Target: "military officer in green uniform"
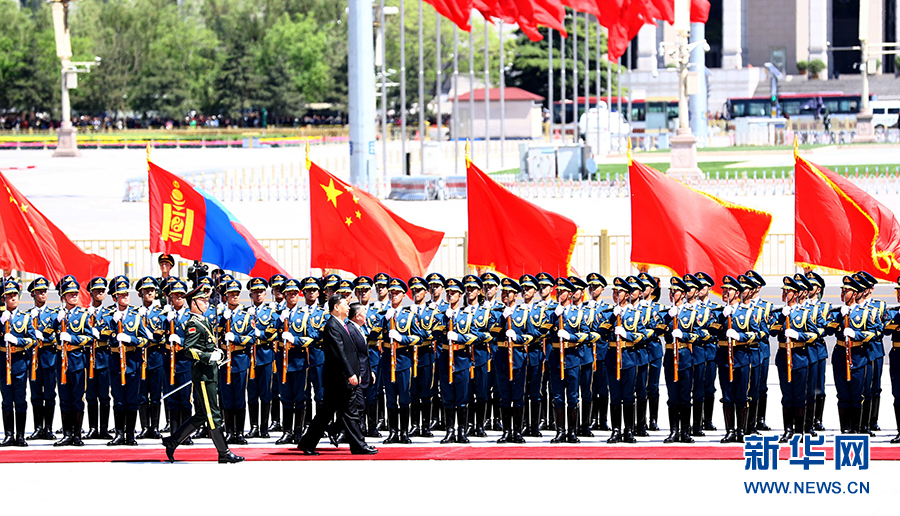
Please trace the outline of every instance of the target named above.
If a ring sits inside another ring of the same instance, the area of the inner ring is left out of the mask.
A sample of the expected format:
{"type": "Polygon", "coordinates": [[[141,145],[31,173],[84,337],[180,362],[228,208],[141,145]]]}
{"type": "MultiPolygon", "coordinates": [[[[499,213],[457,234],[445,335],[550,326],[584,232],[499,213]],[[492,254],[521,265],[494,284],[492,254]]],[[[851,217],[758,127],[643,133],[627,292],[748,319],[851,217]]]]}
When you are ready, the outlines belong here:
{"type": "Polygon", "coordinates": [[[179,444],[204,424],[208,424],[210,436],[218,452],[218,463],[231,463],[242,462],[244,458],[233,454],[227,446],[223,431],[223,421],[218,404],[217,393],[218,371],[225,354],[218,348],[215,335],[208,321],[203,315],[208,308],[211,288],[200,285],[185,296],[192,315],[185,324],[184,348],[182,352],[193,361],[191,376],[193,392],[194,415],[169,437],[162,439],[169,461],[174,463],[174,453],[179,444]]]}

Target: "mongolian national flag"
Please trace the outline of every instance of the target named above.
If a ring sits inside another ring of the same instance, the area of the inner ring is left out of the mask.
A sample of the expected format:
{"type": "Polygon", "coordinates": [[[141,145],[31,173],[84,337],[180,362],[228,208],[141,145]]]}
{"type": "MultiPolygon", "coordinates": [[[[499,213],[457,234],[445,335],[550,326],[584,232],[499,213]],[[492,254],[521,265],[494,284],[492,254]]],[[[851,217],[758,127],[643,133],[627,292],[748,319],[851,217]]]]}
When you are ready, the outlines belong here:
{"type": "Polygon", "coordinates": [[[559,276],[568,275],[578,229],[577,225],[569,218],[541,208],[517,196],[490,178],[467,159],[468,249],[467,263],[472,266],[491,268],[507,276],[518,277],[523,274],[544,271],[559,276]]]}
{"type": "Polygon", "coordinates": [[[878,278],[893,282],[900,274],[900,223],[891,211],[872,197],[846,179],[825,168],[809,162],[795,154],[795,261],[799,264],[812,267],[819,266],[846,271],[866,270],[878,278]]]}
{"type": "Polygon", "coordinates": [[[256,276],[269,277],[277,273],[289,275],[235,217],[214,197],[186,180],[148,162],[149,171],[150,247],[152,253],[162,252],[217,265],[223,269],[256,276]]]}
{"type": "MultiPolygon", "coordinates": [[[[85,253],[35,207],[7,179],[1,172],[0,181],[6,193],[0,203],[0,269],[13,269],[43,275],[55,284],[64,276],[71,273],[83,287],[94,277],[107,275],[110,262],[101,256],[85,253]]],[[[86,295],[86,289],[82,287],[82,301],[89,299],[86,295]]]]}
{"type": "Polygon", "coordinates": [[[311,236],[311,266],[315,268],[331,268],[344,270],[359,275],[374,275],[380,271],[405,280],[413,276],[424,276],[443,239],[444,233],[413,225],[395,214],[369,193],[351,186],[307,159],[307,167],[309,171],[311,236]]]}
{"type": "Polygon", "coordinates": [[[755,266],[772,221],[771,214],[730,203],[705,193],[693,189],[643,164],[633,161],[629,167],[631,192],[632,234],[631,261],[636,264],[665,266],[680,275],[702,271],[711,274],[718,284],[724,275],[741,274],[755,266]]]}

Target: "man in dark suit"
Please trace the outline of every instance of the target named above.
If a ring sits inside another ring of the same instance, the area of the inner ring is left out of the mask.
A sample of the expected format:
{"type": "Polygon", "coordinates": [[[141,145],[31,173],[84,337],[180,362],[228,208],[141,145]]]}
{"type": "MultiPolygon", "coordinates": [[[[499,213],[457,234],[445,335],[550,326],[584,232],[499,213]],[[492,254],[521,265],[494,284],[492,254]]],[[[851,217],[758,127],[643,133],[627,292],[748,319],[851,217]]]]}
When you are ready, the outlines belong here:
{"type": "Polygon", "coordinates": [[[364,390],[370,387],[375,382],[375,375],[369,362],[368,348],[365,336],[367,332],[365,328],[367,311],[364,305],[355,302],[350,305],[347,325],[357,356],[359,364],[359,384],[351,405],[357,416],[361,418],[365,406],[364,395],[364,390]]]}
{"type": "Polygon", "coordinates": [[[352,454],[374,454],[378,451],[373,447],[366,445],[359,424],[359,412],[353,408],[353,401],[360,387],[360,360],[350,331],[343,322],[349,313],[349,304],[347,299],[336,293],[327,300],[331,316],[325,324],[323,335],[323,349],[325,356],[323,372],[325,397],[323,410],[317,413],[307,431],[299,441],[298,449],[307,455],[319,455],[315,450],[317,445],[336,413],[340,416],[352,454]]]}

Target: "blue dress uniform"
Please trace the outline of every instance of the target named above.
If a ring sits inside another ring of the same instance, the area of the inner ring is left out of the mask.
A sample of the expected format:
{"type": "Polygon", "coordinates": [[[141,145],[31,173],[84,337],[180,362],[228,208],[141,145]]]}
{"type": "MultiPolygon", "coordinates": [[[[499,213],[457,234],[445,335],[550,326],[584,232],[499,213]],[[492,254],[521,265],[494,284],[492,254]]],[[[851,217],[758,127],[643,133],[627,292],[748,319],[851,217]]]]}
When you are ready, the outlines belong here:
{"type": "MultiPolygon", "coordinates": [[[[592,315],[588,315],[592,344],[589,348],[592,356],[591,365],[591,383],[590,392],[592,396],[589,404],[583,398],[582,402],[589,405],[590,413],[589,426],[584,426],[585,419],[583,410],[582,424],[577,435],[593,437],[591,430],[599,430],[608,431],[607,413],[609,402],[609,392],[607,375],[605,365],[605,357],[608,350],[608,343],[603,336],[602,324],[606,318],[606,313],[613,309],[612,305],[606,302],[591,299],[585,305],[592,315]]],[[[598,273],[589,273],[586,277],[587,282],[590,289],[605,288],[608,284],[606,279],[598,273]]]]}
{"type": "Polygon", "coordinates": [[[590,406],[592,402],[592,383],[594,359],[594,348],[599,338],[599,334],[590,332],[596,313],[594,309],[588,308],[584,300],[588,285],[586,281],[576,276],[569,276],[568,279],[574,288],[572,296],[571,307],[576,308],[582,312],[585,329],[589,336],[587,340],[579,345],[576,349],[581,362],[578,373],[579,400],[581,418],[574,427],[576,437],[593,437],[590,427],[590,406]]]}
{"type": "Polygon", "coordinates": [[[676,442],[694,443],[690,433],[691,399],[693,383],[693,358],[692,353],[694,344],[699,342],[698,322],[704,310],[683,302],[689,286],[680,278],[676,275],[670,279],[670,295],[677,304],[662,315],[666,329],[664,336],[665,342],[665,354],[663,362],[668,396],[667,406],[670,425],[670,434],[663,442],[668,443],[676,442]],[[680,298],[675,300],[676,292],[680,292],[680,298]],[[678,361],[676,366],[676,356],[678,361]]]}
{"type": "MultiPolygon", "coordinates": [[[[364,328],[366,335],[369,365],[375,376],[375,380],[364,391],[366,409],[366,422],[364,436],[376,438],[383,437],[377,429],[378,411],[378,404],[383,398],[383,387],[380,366],[380,359],[383,348],[381,337],[383,327],[382,306],[378,303],[369,302],[366,306],[366,320],[364,328]]],[[[371,289],[374,283],[372,279],[366,276],[361,276],[355,279],[356,289],[371,289]]]]}
{"type": "MultiPolygon", "coordinates": [[[[90,324],[90,316],[84,308],[75,306],[70,310],[61,307],[57,320],[57,334],[59,341],[60,356],[58,361],[60,365],[59,378],[60,409],[64,436],[53,446],[82,446],[81,433],[84,410],[85,371],[89,356],[84,349],[94,341],[93,330],[90,324]]],[[[64,299],[68,296],[79,294],[80,285],[73,279],[69,281],[60,281],[59,295],[64,299]]]]}
{"type": "MultiPolygon", "coordinates": [[[[889,318],[883,329],[884,334],[890,336],[892,345],[889,355],[890,361],[889,373],[891,380],[895,420],[898,426],[898,433],[896,437],[891,440],[892,445],[900,443],[900,306],[889,307],[885,316],[889,318]]],[[[900,300],[900,278],[898,276],[895,287],[895,292],[899,302],[900,300]]]]}
{"type": "MultiPolygon", "coordinates": [[[[315,411],[318,412],[324,409],[324,366],[325,356],[321,338],[316,338],[307,348],[307,377],[305,398],[315,403],[315,411]]],[[[318,311],[323,319],[320,329],[324,327],[324,322],[330,315],[327,310],[327,299],[338,290],[341,279],[335,274],[329,274],[322,281],[317,280],[317,284],[323,291],[318,297],[318,311]]],[[[311,422],[314,413],[310,410],[305,413],[305,419],[298,424],[295,420],[295,426],[306,428],[311,422]]],[[[313,288],[308,277],[304,282],[304,294],[308,288],[313,288]]],[[[297,440],[301,435],[295,435],[297,440]]]]}
{"type": "MultiPolygon", "coordinates": [[[[280,351],[275,358],[279,372],[281,384],[279,388],[284,409],[283,435],[275,444],[296,444],[301,434],[308,400],[306,392],[309,358],[309,347],[320,339],[320,333],[327,319],[325,313],[317,303],[301,305],[297,304],[292,310],[285,307],[279,318],[281,326],[280,351]]],[[[308,277],[299,282],[294,279],[287,280],[282,287],[284,293],[300,290],[301,285],[305,291],[319,288],[317,278],[308,277]]]]}
{"type": "MultiPolygon", "coordinates": [[[[56,403],[57,365],[56,337],[54,328],[57,309],[45,305],[31,309],[32,322],[37,340],[32,351],[32,360],[30,375],[30,388],[35,430],[26,440],[33,440],[41,439],[50,440],[55,440],[52,427],[56,403]]],[[[28,285],[27,290],[34,297],[36,291],[47,291],[51,284],[45,277],[38,277],[28,285]]]]}
{"type": "MultiPolygon", "coordinates": [[[[492,330],[493,339],[488,346],[490,354],[488,359],[487,374],[489,391],[485,406],[485,421],[484,430],[507,430],[502,428],[496,370],[493,363],[498,350],[498,342],[502,340],[504,331],[501,327],[502,313],[505,308],[498,295],[500,282],[499,276],[493,272],[485,272],[480,276],[483,284],[484,306],[492,312],[493,325],[492,330]],[[496,288],[494,297],[488,300],[488,291],[492,288],[496,288]]],[[[474,436],[485,437],[481,434],[480,429],[476,427],[474,436]]],[[[475,393],[470,391],[470,397],[475,393]]]]}
{"type": "Polygon", "coordinates": [[[815,389],[819,375],[818,366],[822,363],[818,359],[817,343],[825,332],[827,311],[823,314],[819,303],[812,298],[815,287],[808,277],[799,273],[793,274],[793,279],[801,289],[799,297],[801,306],[810,312],[807,321],[807,329],[816,334],[816,338],[805,346],[807,365],[806,375],[807,381],[803,431],[816,437],[815,420],[815,389]]]}
{"type": "MultiPolygon", "coordinates": [[[[708,331],[702,338],[706,362],[703,377],[703,388],[705,392],[703,402],[703,417],[702,430],[715,432],[716,428],[712,422],[713,415],[716,404],[716,385],[717,367],[715,359],[718,353],[718,337],[711,326],[716,323],[716,317],[711,317],[706,327],[708,331]]],[[[701,286],[701,290],[705,291],[707,296],[710,289],[715,286],[715,282],[709,274],[702,272],[694,273],[701,286]]],[[[698,293],[698,302],[703,305],[713,314],[721,312],[722,307],[708,298],[700,299],[698,293]]]]}
{"type": "MultiPolygon", "coordinates": [[[[539,424],[536,430],[555,429],[555,416],[553,410],[549,408],[550,402],[550,398],[548,394],[549,378],[550,374],[546,364],[548,350],[546,336],[542,340],[543,358],[544,362],[542,366],[540,384],[541,388],[540,405],[540,415],[539,424]]],[[[542,299],[537,304],[542,307],[549,313],[554,311],[558,303],[551,296],[556,284],[556,278],[548,273],[544,272],[540,272],[535,276],[538,281],[538,292],[542,299]]],[[[530,384],[530,380],[528,378],[526,381],[530,384]]]]}
{"type": "MultiPolygon", "coordinates": [[[[148,343],[143,324],[143,317],[137,308],[128,305],[125,310],[119,310],[115,304],[107,327],[112,337],[109,369],[111,388],[114,404],[114,416],[117,435],[107,444],[111,446],[122,445],[137,445],[134,434],[140,400],[142,357],[142,350],[148,343]],[[122,380],[124,371],[124,385],[122,380]]],[[[127,294],[129,290],[129,280],[121,276],[112,282],[110,288],[114,297],[120,294],[127,294]]]]}
{"type": "Polygon", "coordinates": [[[524,395],[528,346],[535,337],[541,335],[530,326],[529,307],[523,304],[515,305],[515,295],[522,290],[520,285],[512,278],[502,278],[501,289],[509,293],[511,301],[501,314],[503,332],[497,344],[498,348],[494,356],[493,370],[497,387],[503,432],[497,443],[513,442],[518,443],[525,442],[522,433],[522,428],[524,413],[524,395]]]}
{"type": "MultiPolygon", "coordinates": [[[[164,311],[166,332],[163,387],[166,393],[190,381],[191,367],[191,359],[183,352],[187,321],[192,317],[186,304],[176,311],[170,302],[164,311]]],[[[166,398],[169,411],[170,429],[172,433],[191,417],[191,402],[189,389],[182,389],[166,398]]],[[[187,291],[187,284],[180,279],[171,283],[166,290],[168,295],[179,294],[185,295],[187,291]]],[[[181,444],[194,444],[187,440],[181,444]]]]}
{"type": "Polygon", "coordinates": [[[759,359],[758,368],[755,372],[755,385],[751,379],[750,400],[748,414],[748,433],[759,434],[758,430],[768,431],[772,429],[765,423],[767,403],[768,381],[771,353],[769,342],[769,335],[768,322],[772,316],[774,306],[771,302],[758,298],[760,288],[767,284],[759,273],[753,270],[749,270],[744,274],[754,288],[754,297],[752,302],[762,307],[763,311],[762,317],[765,324],[764,333],[758,345],[759,359]]]}
{"type": "MultiPolygon", "coordinates": [[[[275,353],[272,348],[272,343],[277,337],[279,319],[273,303],[260,302],[251,306],[248,312],[251,318],[251,325],[253,329],[253,339],[251,343],[251,362],[249,368],[247,384],[247,395],[250,424],[250,429],[246,438],[269,438],[268,423],[271,408],[273,376],[272,371],[275,353]]],[[[246,287],[251,293],[261,290],[264,294],[269,284],[264,278],[256,277],[248,280],[246,287]]]]}
{"type": "MultiPolygon", "coordinates": [[[[634,443],[635,401],[635,384],[638,356],[635,350],[635,346],[653,337],[654,331],[646,325],[650,322],[649,311],[643,310],[630,304],[618,305],[606,314],[607,318],[602,327],[610,344],[605,363],[610,391],[610,410],[612,425],[612,431],[607,443],[623,442],[634,443]],[[624,414],[624,434],[621,428],[624,414]]],[[[629,296],[632,291],[641,289],[637,283],[627,281],[617,276],[613,281],[613,288],[619,296],[629,296]]]]}
{"type": "MultiPolygon", "coordinates": [[[[0,382],[0,395],[2,395],[2,413],[5,437],[0,446],[28,446],[24,436],[27,410],[26,395],[26,385],[31,361],[29,355],[37,340],[30,312],[11,308],[7,302],[6,309],[0,313],[0,327],[3,333],[3,343],[0,349],[6,375],[0,382]]],[[[15,279],[9,278],[4,281],[3,288],[4,296],[8,299],[14,296],[17,300],[22,288],[15,279]]]]}
{"type": "Polygon", "coordinates": [[[706,390],[705,379],[707,356],[707,344],[711,339],[708,327],[712,319],[712,310],[705,304],[700,302],[698,294],[703,286],[695,274],[685,274],[682,279],[686,289],[686,299],[690,299],[688,303],[697,313],[693,326],[694,331],[697,335],[697,340],[690,346],[692,367],[691,374],[692,384],[691,388],[692,396],[692,404],[693,424],[690,428],[690,435],[694,437],[705,436],[703,429],[706,390]]]}
{"type": "MultiPolygon", "coordinates": [[[[146,347],[142,349],[143,359],[141,378],[139,415],[142,431],[135,437],[139,439],[160,439],[159,426],[162,393],[165,376],[163,367],[165,355],[166,325],[166,317],[156,301],[148,305],[146,299],[139,309],[142,313],[142,325],[147,341],[146,347]]],[[[155,279],[149,276],[139,279],[135,286],[135,290],[144,297],[142,292],[146,289],[158,292],[158,285],[155,279]]]]}
{"type": "MultiPolygon", "coordinates": [[[[435,309],[440,313],[444,313],[449,307],[447,300],[443,299],[446,287],[446,278],[439,273],[432,273],[426,274],[425,278],[428,284],[431,301],[428,306],[435,309]]],[[[432,419],[429,426],[429,430],[445,430],[443,408],[443,404],[441,400],[439,385],[439,378],[436,374],[434,384],[432,402],[432,419]]],[[[436,342],[435,347],[436,352],[435,361],[440,350],[436,342]]]]}
{"type": "MultiPolygon", "coordinates": [[[[469,400],[468,401],[469,409],[467,413],[468,421],[473,437],[486,437],[484,422],[487,404],[490,397],[490,377],[492,348],[500,331],[500,316],[502,309],[498,313],[491,303],[481,303],[476,306],[472,305],[475,314],[473,323],[477,329],[489,337],[475,343],[468,348],[472,360],[470,372],[469,400]]],[[[478,285],[478,290],[483,291],[483,280],[473,274],[463,277],[464,286],[478,285]]]]}
{"type": "Polygon", "coordinates": [[[534,276],[525,274],[519,278],[519,284],[523,291],[523,299],[530,299],[521,306],[528,318],[527,329],[532,338],[524,349],[527,353],[525,369],[525,392],[528,402],[528,421],[523,432],[523,437],[543,437],[539,430],[542,400],[541,383],[543,370],[545,366],[545,337],[552,326],[552,321],[549,315],[552,311],[548,312],[546,306],[539,302],[535,302],[537,292],[539,288],[539,280],[534,276]]]}
{"type": "MultiPolygon", "coordinates": [[[[822,423],[826,396],[825,391],[825,378],[828,353],[824,338],[827,325],[827,319],[831,309],[830,303],[815,299],[811,298],[806,301],[817,308],[817,320],[816,325],[819,336],[813,345],[808,347],[810,366],[809,376],[811,385],[808,391],[808,399],[812,396],[814,405],[812,410],[813,416],[813,422],[811,428],[817,431],[826,430],[822,423]]],[[[806,275],[807,280],[821,293],[825,286],[823,278],[810,270],[806,275]]],[[[808,408],[807,419],[809,418],[809,406],[808,408]]]]}
{"type": "MultiPolygon", "coordinates": [[[[877,422],[880,407],[881,387],[881,381],[883,370],[884,353],[883,332],[879,331],[869,344],[869,363],[867,371],[868,384],[866,388],[863,410],[861,428],[861,433],[868,433],[873,437],[875,430],[879,430],[877,422]]],[[[885,316],[887,306],[884,301],[870,298],[873,287],[877,284],[877,280],[868,272],[860,271],[852,277],[865,288],[865,299],[861,304],[875,311],[882,327],[888,320],[885,316]]]]}
{"type": "MultiPolygon", "coordinates": [[[[271,391],[272,395],[271,408],[271,415],[272,423],[266,431],[270,432],[282,431],[281,420],[281,415],[280,381],[281,377],[278,372],[277,353],[276,344],[273,343],[273,354],[271,391]]],[[[285,307],[282,288],[285,282],[289,279],[281,274],[276,274],[271,276],[268,282],[272,292],[273,298],[273,310],[279,314],[285,307]],[[282,297],[280,302],[277,297],[282,297]]]]}
{"type": "MultiPolygon", "coordinates": [[[[827,327],[827,333],[836,335],[837,342],[832,355],[833,373],[838,400],[838,409],[842,433],[859,433],[862,421],[862,407],[868,379],[866,375],[869,358],[869,343],[881,330],[881,323],[876,310],[857,304],[852,304],[831,310],[827,327]]],[[[865,291],[864,287],[850,276],[845,276],[842,280],[842,293],[845,297],[854,296],[865,291]]]]}
{"type": "Polygon", "coordinates": [[[716,356],[716,363],[719,369],[719,375],[726,429],[726,434],[721,443],[742,442],[747,423],[748,401],[748,391],[750,383],[751,345],[759,340],[761,333],[760,328],[761,308],[741,303],[736,304],[731,301],[740,298],[740,292],[752,287],[749,283],[740,281],[731,276],[724,276],[722,285],[723,293],[726,289],[730,291],[729,301],[718,313],[716,322],[711,326],[718,337],[718,348],[716,356]]]}
{"type": "Polygon", "coordinates": [[[784,300],[789,303],[781,310],[772,312],[769,328],[777,337],[779,347],[776,357],[776,363],[782,395],[782,406],[784,421],[784,432],[779,442],[788,443],[795,433],[803,434],[808,395],[807,396],[809,365],[808,346],[818,338],[814,312],[809,305],[801,303],[789,304],[799,299],[799,293],[806,287],[789,276],[784,276],[782,289],[786,291],[784,300]]]}
{"type": "MultiPolygon", "coordinates": [[[[434,371],[436,356],[434,329],[440,326],[439,319],[441,313],[436,306],[424,304],[412,307],[425,339],[414,345],[413,352],[414,367],[410,382],[411,412],[412,422],[410,428],[410,436],[434,437],[429,427],[431,423],[432,399],[435,389],[435,378],[434,371]]],[[[426,290],[428,286],[424,278],[412,277],[408,285],[411,290],[416,288],[426,290]]]]}
{"type": "MultiPolygon", "coordinates": [[[[218,321],[218,334],[222,336],[218,345],[225,354],[225,361],[232,360],[220,367],[218,390],[221,396],[226,440],[228,444],[248,444],[243,434],[246,417],[246,402],[247,380],[255,338],[254,313],[251,313],[239,304],[232,308],[227,304],[218,321]]],[[[241,286],[235,279],[224,285],[224,293],[227,299],[231,293],[240,294],[241,286]]]]}
{"type": "Polygon", "coordinates": [[[647,349],[649,360],[647,375],[647,404],[649,408],[649,424],[645,427],[644,411],[639,403],[636,436],[646,436],[646,430],[659,431],[658,421],[659,405],[659,382],[661,375],[664,350],[662,340],[665,330],[662,325],[664,318],[662,314],[667,308],[659,303],[660,295],[660,288],[659,279],[645,272],[641,272],[638,277],[644,288],[644,304],[652,307],[657,323],[657,333],[659,338],[651,339],[647,344],[647,349]],[[646,299],[647,289],[651,289],[650,299],[646,299]]]}
{"type": "MultiPolygon", "coordinates": [[[[83,439],[113,439],[108,431],[109,425],[110,401],[110,379],[108,367],[110,353],[109,349],[110,333],[108,321],[111,316],[112,311],[111,307],[94,306],[95,301],[87,309],[94,339],[88,350],[89,355],[85,394],[89,426],[89,430],[83,439]]],[[[88,283],[88,290],[93,296],[97,290],[104,291],[109,287],[106,279],[102,277],[95,277],[88,283]]]]}

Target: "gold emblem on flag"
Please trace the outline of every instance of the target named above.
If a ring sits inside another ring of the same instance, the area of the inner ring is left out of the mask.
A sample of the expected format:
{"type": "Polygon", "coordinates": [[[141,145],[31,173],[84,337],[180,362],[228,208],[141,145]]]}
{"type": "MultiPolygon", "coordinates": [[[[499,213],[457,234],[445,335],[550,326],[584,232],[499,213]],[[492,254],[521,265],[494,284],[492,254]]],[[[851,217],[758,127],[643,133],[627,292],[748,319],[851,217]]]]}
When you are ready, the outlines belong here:
{"type": "Polygon", "coordinates": [[[194,210],[185,208],[184,194],[180,190],[180,185],[178,181],[173,181],[172,185],[173,189],[170,194],[171,203],[163,203],[163,220],[162,237],[164,241],[180,242],[186,246],[190,246],[192,236],[194,217],[194,210]]]}

